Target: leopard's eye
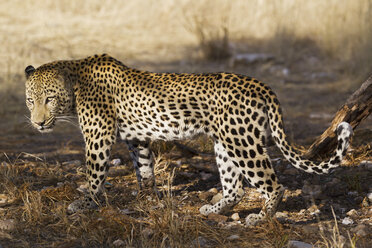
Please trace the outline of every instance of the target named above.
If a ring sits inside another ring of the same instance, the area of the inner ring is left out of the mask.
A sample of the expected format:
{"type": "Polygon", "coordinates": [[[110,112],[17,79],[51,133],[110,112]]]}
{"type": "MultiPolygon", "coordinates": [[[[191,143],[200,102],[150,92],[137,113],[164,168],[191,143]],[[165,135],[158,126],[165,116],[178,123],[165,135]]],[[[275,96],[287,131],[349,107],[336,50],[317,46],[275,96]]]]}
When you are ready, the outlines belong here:
{"type": "Polygon", "coordinates": [[[29,104],[33,104],[34,102],[32,98],[27,98],[27,101],[29,104]]]}
{"type": "Polygon", "coordinates": [[[45,103],[47,104],[55,99],[55,97],[53,96],[49,96],[51,97],[47,97],[45,103]]]}

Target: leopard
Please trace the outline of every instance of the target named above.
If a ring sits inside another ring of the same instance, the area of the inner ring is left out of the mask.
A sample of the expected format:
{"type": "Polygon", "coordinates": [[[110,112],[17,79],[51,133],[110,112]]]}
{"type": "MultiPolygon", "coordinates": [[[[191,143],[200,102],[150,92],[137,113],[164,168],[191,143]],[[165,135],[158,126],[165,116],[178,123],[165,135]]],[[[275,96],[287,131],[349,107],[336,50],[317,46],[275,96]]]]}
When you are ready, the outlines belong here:
{"type": "Polygon", "coordinates": [[[156,187],[154,171],[154,157],[150,146],[153,141],[172,141],[190,138],[200,134],[208,135],[213,142],[216,164],[218,169],[223,197],[213,205],[207,204],[200,207],[200,215],[206,216],[212,213],[223,214],[240,202],[245,193],[243,182],[247,182],[257,190],[264,198],[264,204],[259,213],[250,213],[245,220],[247,226],[255,225],[274,215],[286,189],[278,180],[268,153],[267,141],[270,135],[286,160],[295,167],[308,173],[323,174],[340,165],[348,149],[353,130],[348,122],[341,122],[334,131],[337,138],[337,145],[329,158],[322,161],[314,161],[305,159],[301,152],[290,143],[284,131],[282,110],[277,96],[269,86],[255,78],[239,74],[224,72],[199,73],[157,73],[131,68],[107,54],[101,54],[79,59],[59,60],[44,64],[35,69],[32,65],[25,67],[26,104],[30,112],[30,121],[33,127],[42,133],[51,132],[57,123],[67,116],[76,116],[85,142],[85,161],[88,192],[70,204],[67,209],[71,214],[86,209],[97,208],[99,199],[105,191],[104,186],[110,165],[110,154],[118,137],[127,145],[134,167],[139,187],[156,187]]]}

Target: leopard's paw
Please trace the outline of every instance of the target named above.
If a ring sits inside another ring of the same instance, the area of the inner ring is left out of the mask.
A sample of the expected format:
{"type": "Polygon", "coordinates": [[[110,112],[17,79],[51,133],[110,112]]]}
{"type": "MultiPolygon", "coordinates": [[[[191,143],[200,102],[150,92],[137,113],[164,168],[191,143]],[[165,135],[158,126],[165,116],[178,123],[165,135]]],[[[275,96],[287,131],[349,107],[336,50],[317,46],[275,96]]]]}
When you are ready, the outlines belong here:
{"type": "Polygon", "coordinates": [[[70,214],[71,214],[84,210],[90,209],[94,209],[98,207],[98,205],[93,200],[91,197],[86,196],[84,198],[76,200],[70,204],[69,205],[67,208],[67,212],[70,214]]]}
{"type": "Polygon", "coordinates": [[[260,223],[261,221],[262,223],[263,218],[260,214],[256,214],[252,213],[254,214],[249,214],[246,218],[245,220],[246,226],[254,226],[260,223]]]}

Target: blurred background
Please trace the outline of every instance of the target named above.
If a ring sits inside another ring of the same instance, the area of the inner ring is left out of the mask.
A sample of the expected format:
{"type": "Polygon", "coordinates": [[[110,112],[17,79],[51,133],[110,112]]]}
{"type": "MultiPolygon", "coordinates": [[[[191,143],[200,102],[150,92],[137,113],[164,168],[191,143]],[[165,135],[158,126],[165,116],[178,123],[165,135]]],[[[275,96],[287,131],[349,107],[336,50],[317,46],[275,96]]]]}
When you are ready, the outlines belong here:
{"type": "Polygon", "coordinates": [[[0,1],[0,132],[4,134],[27,132],[28,127],[25,116],[29,114],[24,105],[24,68],[30,64],[37,66],[55,60],[82,58],[93,54],[108,53],[129,66],[145,70],[175,72],[192,72],[230,71],[256,77],[268,83],[278,94],[288,121],[287,128],[299,139],[318,134],[327,126],[333,114],[371,71],[372,65],[372,1],[362,0],[327,0],[300,1],[288,0],[275,1],[265,0],[202,0],[132,0],[120,1],[116,0],[98,1],[49,0],[27,1],[0,1]]]}

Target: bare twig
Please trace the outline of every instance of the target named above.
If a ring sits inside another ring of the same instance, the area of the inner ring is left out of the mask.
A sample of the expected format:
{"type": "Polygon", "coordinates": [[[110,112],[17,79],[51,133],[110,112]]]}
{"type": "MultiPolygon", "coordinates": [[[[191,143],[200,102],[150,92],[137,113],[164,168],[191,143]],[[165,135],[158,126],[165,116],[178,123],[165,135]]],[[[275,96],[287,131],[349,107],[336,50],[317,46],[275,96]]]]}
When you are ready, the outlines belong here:
{"type": "Polygon", "coordinates": [[[336,136],[335,131],[338,124],[344,121],[350,123],[354,130],[363,120],[369,116],[372,111],[372,74],[364,82],[359,89],[350,96],[346,102],[335,115],[335,116],[329,128],[320,136],[316,140],[311,146],[305,155],[305,157],[311,159],[319,157],[323,157],[330,153],[334,149],[336,145],[336,136]]]}

